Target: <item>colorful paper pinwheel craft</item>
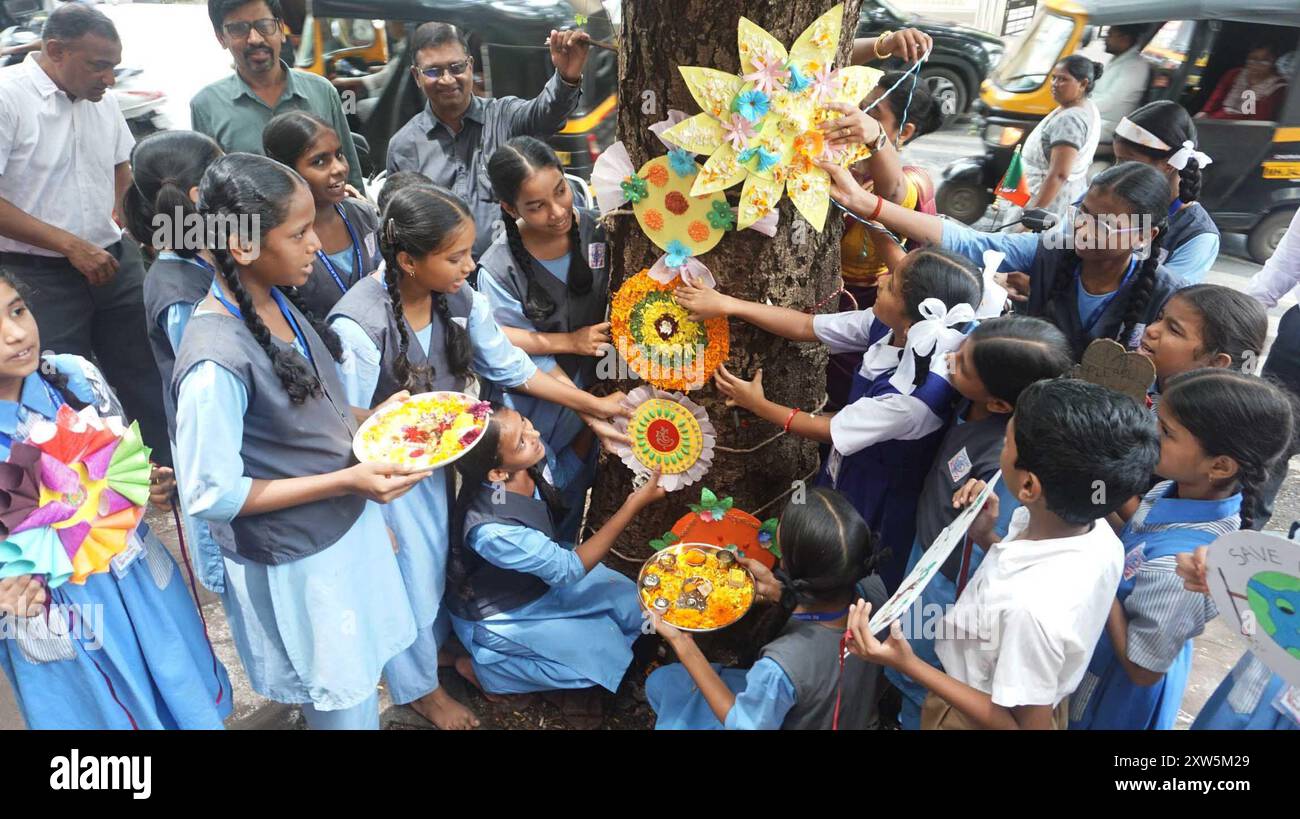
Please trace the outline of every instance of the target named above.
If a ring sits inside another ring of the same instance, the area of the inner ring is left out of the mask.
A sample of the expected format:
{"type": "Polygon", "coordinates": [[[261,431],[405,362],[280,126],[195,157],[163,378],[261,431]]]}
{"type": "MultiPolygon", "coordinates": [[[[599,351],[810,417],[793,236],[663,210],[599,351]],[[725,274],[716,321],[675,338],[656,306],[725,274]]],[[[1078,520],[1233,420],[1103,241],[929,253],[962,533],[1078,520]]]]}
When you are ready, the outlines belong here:
{"type": "Polygon", "coordinates": [[[775,208],[784,192],[814,229],[823,229],[829,205],[829,177],[815,162],[830,161],[848,166],[870,154],[865,145],[838,152],[827,144],[819,127],[841,115],[827,106],[830,102],[858,105],[883,74],[879,70],[862,66],[832,67],[841,34],[843,6],[836,6],[817,19],[801,33],[788,52],[781,42],[748,19],[740,17],[738,35],[741,76],[703,67],[680,67],[680,71],[702,112],[672,127],[661,136],[691,152],[710,155],[690,191],[694,197],[721,191],[743,181],[737,228],[745,229],[775,208]]]}
{"type": "Polygon", "coordinates": [[[149,495],[152,466],[137,423],[125,428],[118,417],[100,418],[91,407],[78,413],[65,405],[58,411],[55,421],[35,424],[26,444],[15,444],[6,463],[0,465],[0,521],[8,531],[0,548],[0,575],[47,574],[49,586],[55,587],[68,580],[82,585],[90,575],[108,571],[110,559],[127,549],[128,538],[141,521],[149,495]]]}

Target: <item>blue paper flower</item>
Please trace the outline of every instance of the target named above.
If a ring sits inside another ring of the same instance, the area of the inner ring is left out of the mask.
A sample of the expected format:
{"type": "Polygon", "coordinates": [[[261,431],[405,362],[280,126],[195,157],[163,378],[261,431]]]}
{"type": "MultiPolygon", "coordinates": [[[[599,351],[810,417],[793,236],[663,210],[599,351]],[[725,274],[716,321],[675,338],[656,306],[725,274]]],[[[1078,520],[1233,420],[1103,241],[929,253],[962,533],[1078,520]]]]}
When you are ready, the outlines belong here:
{"type": "Polygon", "coordinates": [[[790,63],[787,67],[789,71],[789,79],[786,84],[787,90],[793,93],[803,91],[811,85],[811,79],[803,75],[794,63],[790,63]]]}
{"type": "Polygon", "coordinates": [[[750,122],[756,122],[767,114],[769,107],[769,98],[763,93],[756,90],[749,90],[738,95],[734,103],[734,110],[750,122]]]}
{"type": "Polygon", "coordinates": [[[693,156],[687,150],[680,148],[676,148],[669,151],[668,156],[669,164],[673,171],[680,177],[686,177],[692,175],[698,170],[693,156]]]}
{"type": "Polygon", "coordinates": [[[760,146],[756,146],[743,150],[738,156],[738,160],[742,165],[748,163],[752,160],[756,160],[756,169],[760,172],[766,171],[775,165],[780,160],[780,155],[760,146]]]}
{"type": "Polygon", "coordinates": [[[685,265],[687,259],[693,255],[692,250],[679,240],[674,240],[669,242],[666,248],[666,256],[665,263],[668,268],[679,268],[685,265]]]}

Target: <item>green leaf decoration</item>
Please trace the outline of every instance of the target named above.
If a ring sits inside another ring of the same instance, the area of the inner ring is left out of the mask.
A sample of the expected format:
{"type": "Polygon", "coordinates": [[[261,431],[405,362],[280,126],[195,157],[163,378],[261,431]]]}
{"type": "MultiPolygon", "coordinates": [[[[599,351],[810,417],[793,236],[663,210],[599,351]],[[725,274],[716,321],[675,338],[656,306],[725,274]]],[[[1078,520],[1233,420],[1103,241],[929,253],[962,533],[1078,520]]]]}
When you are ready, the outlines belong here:
{"type": "Polygon", "coordinates": [[[575,25],[579,26],[583,26],[587,24],[589,18],[583,14],[575,14],[574,21],[575,25]]]}
{"type": "Polygon", "coordinates": [[[680,540],[679,536],[668,530],[661,538],[650,540],[649,545],[656,551],[660,551],[672,545],[680,540]]]}

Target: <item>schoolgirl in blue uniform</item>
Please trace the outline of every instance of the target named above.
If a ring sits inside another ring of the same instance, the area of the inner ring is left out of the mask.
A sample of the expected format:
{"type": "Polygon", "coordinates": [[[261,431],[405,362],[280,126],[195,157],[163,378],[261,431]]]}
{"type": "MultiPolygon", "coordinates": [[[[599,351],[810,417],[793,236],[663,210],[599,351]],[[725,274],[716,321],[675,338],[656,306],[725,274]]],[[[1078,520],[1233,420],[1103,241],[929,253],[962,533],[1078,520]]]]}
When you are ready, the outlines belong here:
{"type": "Polygon", "coordinates": [[[342,348],[325,324],[309,321],[288,292],[308,280],[319,243],[312,227],[315,211],[309,187],[295,171],[265,157],[233,153],[213,162],[200,187],[199,213],[256,227],[260,234],[227,237],[228,244],[213,247],[219,275],[190,320],[177,355],[172,384],[177,406],[177,449],[181,495],[193,514],[208,521],[228,522],[233,530],[233,549],[223,549],[225,609],[235,643],[254,690],[269,699],[301,705],[309,726],[316,728],[378,728],[377,686],[384,664],[413,643],[416,628],[390,538],[377,504],[398,498],[430,473],[408,473],[390,464],[352,464],[351,446],[358,418],[347,401],[335,367],[342,348]]]}
{"type": "MultiPolygon", "coordinates": [[[[91,575],[83,585],[67,582],[52,590],[28,575],[0,579],[0,610],[8,639],[0,640],[0,660],[27,725],[33,729],[220,729],[233,704],[226,670],[215,657],[193,599],[170,555],[143,521],[128,539],[128,548],[110,562],[109,572],[91,575]],[[26,595],[29,608],[16,607],[14,597],[26,595]]],[[[101,374],[89,361],[69,354],[41,359],[37,325],[11,279],[0,271],[0,459],[8,459],[13,445],[26,439],[35,423],[54,419],[60,406],[92,407],[102,416],[123,416],[123,410],[101,374]]],[[[165,470],[155,470],[150,501],[163,506],[170,498],[172,483],[165,470]]]]}
{"type": "MultiPolygon", "coordinates": [[[[223,153],[213,139],[193,131],[166,131],[149,136],[136,145],[132,153],[133,182],[124,195],[124,216],[129,232],[156,255],[144,279],[143,294],[151,349],[162,378],[164,408],[173,452],[176,432],[175,406],[170,387],[175,357],[187,324],[197,304],[205,298],[211,287],[215,270],[213,254],[202,247],[208,237],[196,230],[198,186],[207,167],[223,153]],[[155,220],[160,216],[165,220],[161,229],[155,220]],[[187,242],[197,242],[199,246],[185,246],[187,242]]],[[[200,583],[219,595],[223,573],[219,548],[213,535],[229,542],[229,528],[199,520],[185,512],[181,518],[189,559],[200,583]]]]}
{"type": "MultiPolygon", "coordinates": [[[[971,479],[989,482],[998,470],[1006,428],[1021,392],[1036,381],[1064,376],[1072,366],[1071,350],[1062,332],[1045,320],[1022,316],[1005,316],[981,323],[948,358],[947,378],[963,399],[954,424],[948,428],[925,482],[917,507],[916,536],[906,569],[909,573],[942,530],[955,519],[964,505],[954,497],[971,479]]],[[[983,551],[968,537],[941,567],[903,619],[913,653],[936,667],[941,667],[934,648],[935,632],[944,613],[953,605],[983,558],[983,551]]],[[[903,696],[900,720],[903,728],[917,731],[927,690],[893,668],[884,672],[903,696]]],[[[999,497],[999,515],[993,531],[1004,537],[1018,501],[1001,481],[995,490],[999,497]]]]}
{"type": "Polygon", "coordinates": [[[541,691],[598,687],[615,692],[633,658],[632,644],[641,634],[644,621],[634,581],[600,563],[616,539],[639,512],[666,495],[656,475],[629,495],[622,505],[594,535],[572,550],[556,540],[555,523],[561,517],[562,503],[546,475],[544,446],[536,429],[518,412],[496,403],[480,443],[456,463],[462,482],[456,503],[447,584],[447,600],[455,632],[470,656],[456,659],[456,669],[487,695],[524,694],[541,691]]]}
{"type": "Polygon", "coordinates": [[[1208,211],[1198,201],[1202,178],[1202,169],[1213,162],[1209,156],[1197,150],[1197,135],[1194,122],[1185,108],[1172,100],[1159,100],[1140,107],[1121,119],[1115,130],[1113,148],[1117,162],[1138,161],[1154,167],[1168,179],[1170,190],[1167,228],[1161,243],[1159,261],[1185,284],[1200,283],[1217,258],[1220,246],[1220,233],[1208,211]]]}
{"type": "Polygon", "coordinates": [[[879,571],[891,592],[901,581],[915,533],[917,499],[958,398],[945,373],[947,354],[957,348],[981,298],[983,284],[977,271],[965,260],[934,248],[909,252],[894,273],[881,275],[873,309],[816,316],[786,308],[751,303],[704,288],[684,286],[677,291],[677,300],[700,319],[723,315],[738,317],[760,328],[793,341],[822,341],[834,352],[860,351],[863,355],[846,407],[832,416],[814,416],[766,399],[760,370],[752,381],[744,381],[720,366],[714,380],[731,402],[794,434],[833,445],[818,482],[842,491],[874,532],[881,534],[878,548],[891,550],[879,571]]]}
{"type": "Polygon", "coordinates": [[[1174,726],[1192,662],[1192,639],[1217,612],[1207,597],[1186,590],[1175,571],[1178,556],[1250,524],[1258,487],[1267,480],[1268,472],[1289,449],[1294,425],[1290,400],[1270,382],[1224,369],[1202,369],[1179,376],[1169,383],[1158,410],[1162,454],[1155,473],[1167,479],[1149,492],[1120,534],[1126,551],[1124,575],[1107,625],[1080,686],[1071,699],[1071,728],[1116,729],[1169,729],[1174,726]]]}
{"type": "MultiPolygon", "coordinates": [[[[504,335],[492,315],[487,298],[473,290],[465,281],[475,268],[471,252],[476,232],[472,216],[465,204],[446,189],[415,184],[393,195],[386,205],[381,242],[385,263],[384,277],[367,276],[336,304],[329,320],[343,344],[342,378],[348,399],[354,406],[371,408],[397,391],[465,390],[472,370],[492,383],[532,395],[540,395],[600,418],[618,413],[621,394],[599,399],[541,371],[504,335]]],[[[449,622],[441,608],[450,535],[449,510],[453,484],[449,470],[438,470],[407,496],[387,506],[383,513],[399,544],[398,560],[419,633],[413,645],[386,665],[385,675],[393,702],[410,705],[441,728],[472,728],[476,718],[438,686],[438,648],[446,641],[449,622]]]]}
{"type": "Polygon", "coordinates": [[[313,316],[323,318],[344,293],[378,267],[380,260],[377,235],[378,213],[368,201],[347,195],[346,186],[350,168],[338,135],[328,123],[307,111],[292,111],[274,117],[263,131],[264,154],[296,170],[310,187],[316,210],[314,229],[321,245],[315,256],[312,275],[299,289],[302,302],[313,316]]]}
{"type": "Polygon", "coordinates": [[[1180,289],[1169,298],[1156,321],[1147,327],[1136,351],[1151,359],[1156,371],[1156,381],[1149,393],[1153,409],[1158,402],[1161,386],[1182,373],[1208,367],[1229,368],[1244,372],[1258,371],[1268,332],[1268,316],[1260,302],[1243,293],[1221,285],[1199,284],[1180,289]]]}
{"type": "MultiPolygon", "coordinates": [[[[504,231],[482,255],[476,287],[490,298],[495,315],[512,342],[530,355],[537,366],[586,390],[595,384],[597,359],[609,349],[609,324],[604,320],[609,301],[609,279],[606,265],[605,234],[592,211],[574,209],[573,193],[557,155],[544,141],[525,136],[510,140],[493,154],[486,165],[494,193],[501,203],[504,231]]],[[[594,479],[598,446],[575,412],[555,404],[495,391],[491,395],[529,417],[556,459],[556,484],[571,512],[560,526],[561,539],[576,540],[587,490],[594,479]]]]}
{"type": "Polygon", "coordinates": [[[843,495],[820,486],[809,491],[806,498],[788,503],[782,514],[776,538],[783,552],[775,577],[754,561],[747,562],[762,587],[765,580],[780,584],[780,606],[772,611],[776,637],[766,641],[756,662],[749,669],[723,668],[709,663],[688,632],[681,631],[655,616],[655,631],[672,646],[680,662],[659,668],[646,679],[646,698],[657,715],[656,729],[827,730],[864,730],[877,728],[882,667],[853,657],[846,660],[841,675],[840,642],[846,626],[849,603],[864,598],[879,607],[887,598],[882,581],[870,571],[874,562],[872,536],[864,521],[843,495]]]}
{"type": "Polygon", "coordinates": [[[986,249],[1003,252],[1002,271],[1020,271],[1028,276],[1027,301],[1015,310],[1051,321],[1067,335],[1077,360],[1092,340],[1111,337],[1130,349],[1136,349],[1146,326],[1155,321],[1167,298],[1184,283],[1159,263],[1161,242],[1168,222],[1169,183],[1159,171],[1138,162],[1127,162],[1105,170],[1093,180],[1082,202],[1065,225],[1042,233],[981,233],[954,222],[903,208],[882,200],[854,183],[846,171],[824,164],[833,179],[832,197],[859,216],[874,218],[892,230],[982,263],[986,249]]]}
{"type": "MultiPolygon", "coordinates": [[[[1300,713],[1296,708],[1284,706],[1284,702],[1300,703],[1300,689],[1292,687],[1279,675],[1275,674],[1249,650],[1241,658],[1203,706],[1191,726],[1191,730],[1300,730],[1300,713]]],[[[1177,572],[1187,591],[1209,596],[1206,558],[1209,546],[1202,546],[1190,553],[1180,553],[1177,557],[1177,572]]]]}

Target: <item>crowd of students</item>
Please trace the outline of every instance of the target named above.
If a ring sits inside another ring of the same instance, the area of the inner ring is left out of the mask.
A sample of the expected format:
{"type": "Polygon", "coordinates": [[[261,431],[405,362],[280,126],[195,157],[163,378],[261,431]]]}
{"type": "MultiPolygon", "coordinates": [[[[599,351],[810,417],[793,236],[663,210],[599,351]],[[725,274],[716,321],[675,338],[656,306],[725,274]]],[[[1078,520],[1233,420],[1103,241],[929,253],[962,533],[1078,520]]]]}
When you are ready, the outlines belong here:
{"type": "MultiPolygon", "coordinates": [[[[876,728],[884,690],[899,689],[904,728],[1171,728],[1183,696],[1194,638],[1217,613],[1204,594],[1203,549],[1219,535],[1265,521],[1268,491],[1294,450],[1293,394],[1253,373],[1265,345],[1267,318],[1260,302],[1223,286],[1196,283],[1215,255],[1198,238],[1196,134],[1187,113],[1156,102],[1116,126],[1118,165],[1088,183],[1066,223],[1045,235],[982,233],[934,217],[929,181],[899,161],[901,144],[937,126],[937,109],[924,88],[830,123],[830,139],[875,144],[873,157],[851,171],[828,164],[834,198],[851,216],[841,253],[858,308],[817,316],[684,283],[674,295],[697,320],[724,315],[792,340],[827,345],[838,408],[823,415],[769,401],[761,384],[720,368],[712,386],[738,408],[828,449],[818,486],[784,508],[775,537],[783,555],[775,572],[747,559],[765,615],[748,669],[712,666],[689,635],[655,617],[647,630],[634,582],[601,562],[634,516],[666,495],[651,479],[583,540],[578,531],[600,448],[621,444],[622,392],[595,396],[595,363],[608,346],[609,269],[601,225],[575,202],[556,153],[540,138],[503,132],[541,110],[465,97],[462,35],[437,23],[417,34],[416,66],[441,129],[424,129],[439,168],[458,161],[462,138],[474,124],[491,194],[491,213],[456,187],[482,184],[394,168],[374,206],[350,185],[349,141],[326,116],[294,107],[266,119],[259,153],[225,150],[219,134],[168,132],[146,137],[131,152],[120,214],[151,260],[139,293],[175,470],[156,468],[151,500],[164,507],[178,501],[195,580],[219,596],[253,691],[301,707],[310,728],[378,728],[378,683],[441,729],[475,728],[480,719],[438,685],[447,665],[490,698],[554,697],[574,725],[599,721],[599,690],[615,691],[667,642],[679,660],[652,672],[644,684],[660,728],[876,728]],[[481,442],[451,469],[419,471],[353,461],[352,440],[359,423],[384,404],[428,390],[466,390],[474,381],[493,408],[481,442]],[[996,491],[915,606],[944,611],[941,628],[873,635],[866,624],[938,534],[1001,472],[996,491]],[[1094,340],[1112,339],[1153,361],[1147,403],[1068,375],[1094,340]],[[160,216],[251,226],[241,233],[189,243],[155,231],[160,216]],[[985,251],[1000,251],[1012,300],[986,314],[985,251]],[[505,229],[484,235],[488,216],[505,229]]],[[[122,566],[50,591],[35,577],[0,579],[0,615],[32,624],[0,646],[0,657],[29,727],[218,728],[231,709],[231,689],[178,567],[143,523],[122,566]],[[48,623],[90,604],[107,610],[96,638],[48,623]]],[[[47,356],[20,277],[0,274],[0,433],[6,451],[64,403],[122,415],[113,390],[86,356],[47,356]]],[[[1199,725],[1298,726],[1266,711],[1269,692],[1283,684],[1248,656],[1201,713],[1199,725]]],[[[233,33],[256,39],[274,3],[211,1],[238,15],[233,33]]],[[[581,38],[564,35],[549,96],[572,84],[581,38]]],[[[898,32],[868,45],[920,56],[916,32],[898,32]]],[[[214,14],[214,28],[231,36],[230,18],[214,14]]],[[[249,66],[275,67],[250,51],[249,66]]]]}

